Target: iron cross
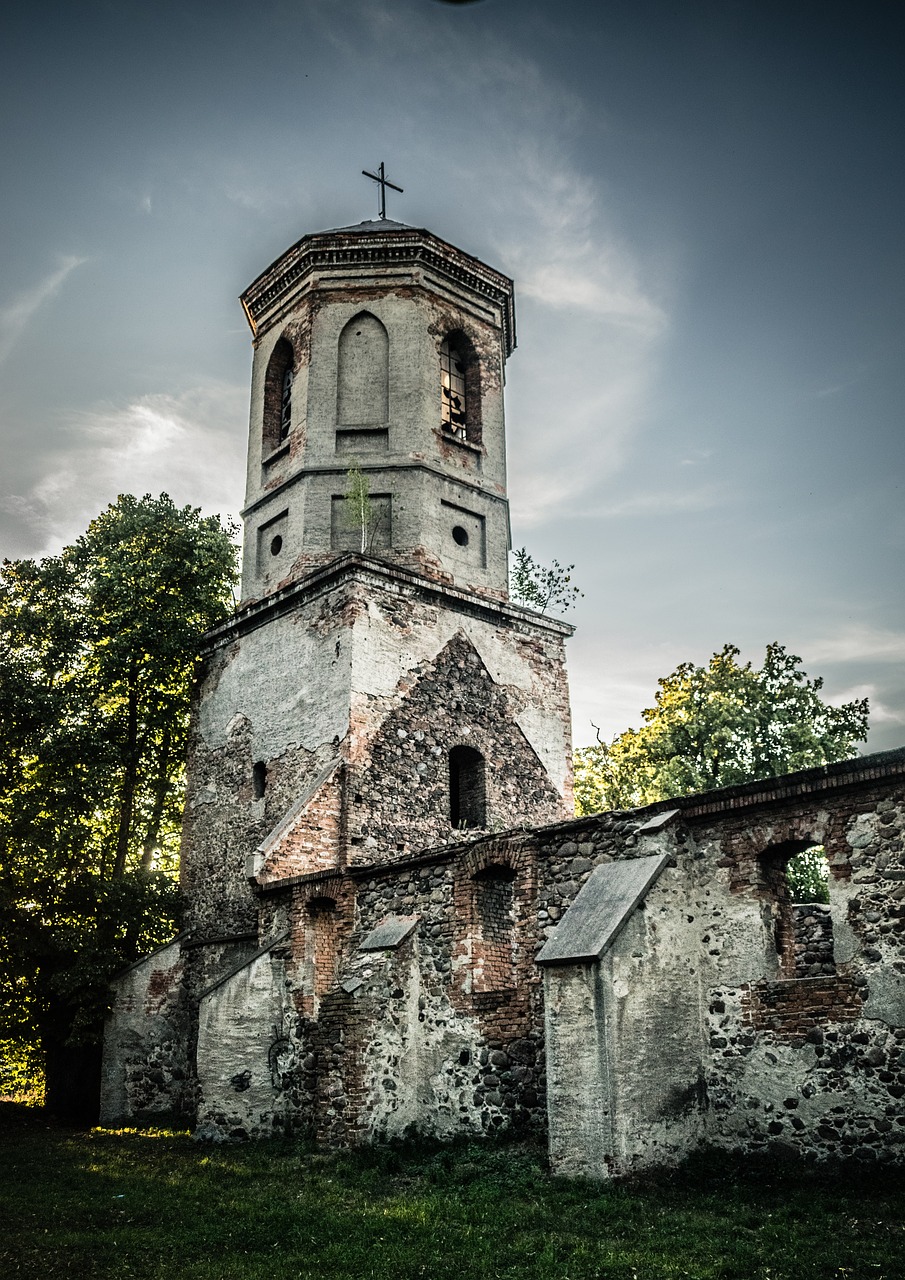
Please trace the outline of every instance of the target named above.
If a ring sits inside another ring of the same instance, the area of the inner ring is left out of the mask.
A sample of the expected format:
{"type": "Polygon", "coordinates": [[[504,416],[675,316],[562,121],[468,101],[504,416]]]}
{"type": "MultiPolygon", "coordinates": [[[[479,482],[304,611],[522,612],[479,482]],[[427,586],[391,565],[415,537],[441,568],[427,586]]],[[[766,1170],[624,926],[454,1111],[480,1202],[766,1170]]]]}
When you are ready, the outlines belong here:
{"type": "Polygon", "coordinates": [[[388,187],[402,194],[403,189],[389,181],[385,176],[385,171],[384,162],[381,161],[377,174],[371,173],[368,171],[362,171],[363,175],[377,182],[380,189],[379,204],[379,216],[381,220],[386,220],[386,188],[388,187]]]}

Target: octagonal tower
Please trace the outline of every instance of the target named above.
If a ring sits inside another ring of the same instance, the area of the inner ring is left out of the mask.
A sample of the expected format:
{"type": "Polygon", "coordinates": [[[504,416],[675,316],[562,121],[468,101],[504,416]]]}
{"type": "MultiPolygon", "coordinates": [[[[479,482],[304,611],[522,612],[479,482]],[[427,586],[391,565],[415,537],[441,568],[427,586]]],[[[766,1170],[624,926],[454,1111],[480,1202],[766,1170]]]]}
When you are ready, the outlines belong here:
{"type": "Polygon", "coordinates": [[[348,551],[364,552],[451,584],[506,598],[509,538],[503,400],[504,365],[515,344],[512,280],[426,231],[384,219],[305,236],[259,276],[241,297],[254,337],[242,593],[245,600],[260,598],[348,551]],[[351,482],[366,499],[361,505],[347,500],[351,482]],[[363,480],[348,478],[355,467],[363,480]]]}

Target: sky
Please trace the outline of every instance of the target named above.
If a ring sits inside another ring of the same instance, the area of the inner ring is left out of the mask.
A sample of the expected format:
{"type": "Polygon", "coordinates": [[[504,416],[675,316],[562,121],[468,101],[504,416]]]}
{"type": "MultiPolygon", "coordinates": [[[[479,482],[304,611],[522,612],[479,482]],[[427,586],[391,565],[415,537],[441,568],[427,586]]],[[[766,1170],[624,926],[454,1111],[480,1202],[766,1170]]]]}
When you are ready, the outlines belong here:
{"type": "Polygon", "coordinates": [[[885,0],[556,1],[290,0],[86,0],[8,8],[0,26],[5,66],[0,91],[0,219],[0,555],[14,558],[55,553],[121,492],[169,492],[176,501],[235,516],[243,499],[251,344],[237,294],[301,234],[376,217],[376,188],[360,174],[382,162],[405,194],[388,193],[388,217],[428,229],[515,278],[518,346],[507,367],[507,432],[513,540],[540,561],[570,564],[581,591],[569,653],[576,745],[638,725],[660,678],[684,660],[701,664],[730,641],[758,666],[769,641],[784,643],[834,703],[868,695],[872,709],[869,751],[905,745],[905,430],[905,164],[905,13],[885,0]]]}

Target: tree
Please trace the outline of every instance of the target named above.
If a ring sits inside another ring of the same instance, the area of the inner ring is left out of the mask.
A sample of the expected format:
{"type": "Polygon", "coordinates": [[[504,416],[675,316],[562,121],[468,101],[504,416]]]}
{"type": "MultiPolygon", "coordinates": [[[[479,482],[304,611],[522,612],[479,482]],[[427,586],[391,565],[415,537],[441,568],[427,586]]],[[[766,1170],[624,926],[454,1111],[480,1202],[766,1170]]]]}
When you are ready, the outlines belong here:
{"type": "Polygon", "coordinates": [[[854,745],[867,737],[869,707],[867,698],[832,707],[821,699],[822,679],[810,680],[800,668],[801,659],[775,642],[767,646],[764,664],[758,669],[739,663],[739,649],[727,643],[703,668],[682,662],[671,675],[659,680],[654,707],[644,710],[642,728],[627,730],[609,742],[578,750],[575,757],[576,810],[580,815],[608,808],[629,808],[681,795],[733,785],[844,759],[854,754],[854,745]]]}
{"type": "Polygon", "coordinates": [[[347,526],[359,535],[361,554],[367,552],[370,546],[373,515],[368,481],[357,465],[346,472],[348,488],[345,494],[344,515],[347,526]]]}
{"type": "Polygon", "coordinates": [[[792,902],[814,903],[829,903],[829,865],[822,846],[814,846],[793,856],[786,865],[786,880],[792,902]]]}
{"type": "Polygon", "coordinates": [[[548,607],[558,607],[562,612],[572,607],[583,594],[578,588],[571,585],[571,573],[575,564],[562,567],[555,558],[550,567],[540,566],[528,553],[524,547],[513,552],[513,563],[510,573],[510,594],[515,600],[544,614],[548,607]]]}
{"type": "Polygon", "coordinates": [[[179,903],[175,877],[188,711],[196,657],[202,633],[229,615],[236,560],[231,528],[189,506],[179,510],[164,493],[159,498],[122,496],[71,546],[44,561],[5,561],[0,570],[0,1038],[11,1052],[40,1045],[46,1066],[48,1102],[70,1112],[89,1109],[80,1077],[93,1074],[110,975],[173,935],[179,903]]]}

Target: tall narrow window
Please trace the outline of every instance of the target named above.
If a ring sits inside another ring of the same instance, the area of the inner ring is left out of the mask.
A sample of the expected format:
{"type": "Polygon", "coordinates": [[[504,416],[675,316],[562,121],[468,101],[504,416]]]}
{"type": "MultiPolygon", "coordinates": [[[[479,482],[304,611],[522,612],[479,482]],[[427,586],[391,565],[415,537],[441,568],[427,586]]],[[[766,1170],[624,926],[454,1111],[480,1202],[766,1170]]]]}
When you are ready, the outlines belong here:
{"type": "Polygon", "coordinates": [[[265,376],[263,422],[263,450],[265,458],[287,440],[291,431],[294,353],[291,345],[286,338],[281,338],[275,346],[270,358],[265,376]]]}
{"type": "Polygon", "coordinates": [[[515,873],[510,866],[491,865],[474,876],[475,924],[473,943],[474,971],[474,990],[488,992],[510,988],[514,983],[514,952],[515,934],[514,885],[515,873]]]}
{"type": "Polygon", "coordinates": [[[481,416],[481,384],[480,363],[474,345],[464,332],[456,331],[447,335],[440,347],[441,426],[443,431],[458,440],[480,446],[482,437],[481,416]]]}
{"type": "Polygon", "coordinates": [[[440,350],[441,385],[441,423],[444,429],[463,440],[467,438],[467,405],[466,358],[454,337],[448,337],[442,342],[440,350]]]}
{"type": "Polygon", "coordinates": [[[486,826],[486,786],[484,757],[475,749],[465,745],[454,747],[449,754],[450,804],[450,823],[455,829],[472,828],[482,828],[486,826]]]}
{"type": "Polygon", "coordinates": [[[338,949],[338,917],[335,899],[324,896],[311,899],[308,904],[309,956],[313,964],[312,983],[314,996],[316,1001],[328,992],[334,980],[339,960],[338,949]]]}
{"type": "Polygon", "coordinates": [[[832,924],[828,892],[829,866],[822,847],[806,840],[775,845],[762,855],[765,883],[770,894],[773,935],[783,974],[788,978],[816,977],[835,973],[832,924]]]}
{"type": "Polygon", "coordinates": [[[281,442],[287,439],[289,435],[291,424],[292,389],[293,379],[293,372],[291,367],[286,369],[283,375],[281,401],[281,412],[279,438],[281,442]]]}
{"type": "Polygon", "coordinates": [[[356,316],[346,324],[339,337],[337,377],[337,424],[341,426],[364,426],[379,427],[385,425],[388,419],[388,364],[389,344],[387,330],[376,317],[366,312],[356,316]]]}
{"type": "Polygon", "coordinates": [[[815,845],[793,856],[786,865],[785,875],[791,901],[792,935],[794,950],[794,972],[796,977],[820,977],[835,973],[833,927],[829,901],[829,864],[822,846],[815,845]]]}

